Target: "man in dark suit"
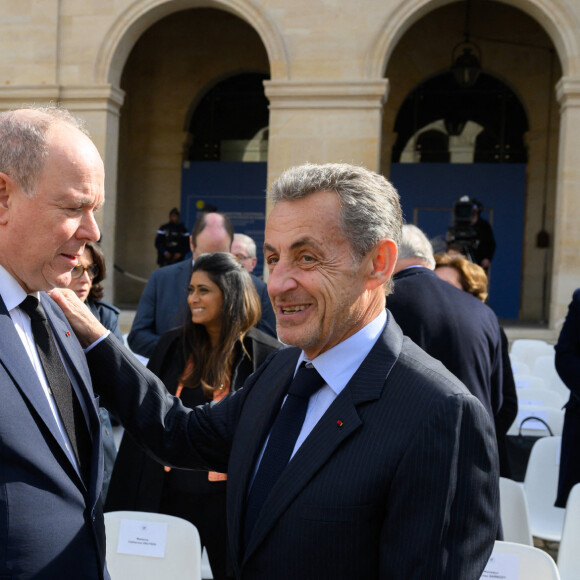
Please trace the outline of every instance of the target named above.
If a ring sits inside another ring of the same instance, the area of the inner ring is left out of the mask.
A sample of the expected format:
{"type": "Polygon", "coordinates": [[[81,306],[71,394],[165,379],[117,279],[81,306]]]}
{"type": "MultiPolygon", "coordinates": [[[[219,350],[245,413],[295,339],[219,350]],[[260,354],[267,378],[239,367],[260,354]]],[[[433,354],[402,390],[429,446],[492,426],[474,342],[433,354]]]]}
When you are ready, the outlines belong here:
{"type": "Polygon", "coordinates": [[[570,390],[570,397],[565,407],[566,411],[562,435],[561,456],[559,473],[558,494],[555,506],[565,508],[569,493],[574,485],[580,482],[580,289],[576,289],[573,295],[566,318],[555,347],[555,363],[558,374],[562,380],[570,390]]]}
{"type": "Polygon", "coordinates": [[[414,225],[404,225],[394,277],[395,284],[393,294],[387,299],[387,306],[405,334],[432,356],[443,363],[484,405],[493,419],[502,405],[502,371],[501,338],[497,317],[490,308],[474,297],[442,280],[433,271],[435,266],[432,247],[424,233],[414,225]]]}
{"type": "MultiPolygon", "coordinates": [[[[186,260],[154,271],[148,281],[141,297],[128,339],[128,343],[133,352],[149,359],[162,334],[173,328],[183,325],[188,310],[187,301],[187,292],[193,267],[192,260],[186,260]]],[[[202,253],[221,252],[230,252],[234,234],[233,225],[227,216],[214,212],[200,214],[193,227],[190,238],[190,247],[194,258],[202,253]]],[[[256,288],[260,295],[262,306],[262,317],[256,328],[275,337],[275,322],[270,301],[261,288],[265,284],[253,277],[256,288]]]]}
{"type": "Polygon", "coordinates": [[[280,340],[295,347],[276,352],[249,378],[244,387],[218,404],[187,409],[165,392],[154,376],[146,373],[72,295],[61,290],[57,298],[89,352],[88,360],[94,382],[107,402],[117,409],[127,430],[159,459],[177,467],[214,469],[228,472],[228,515],[229,543],[237,578],[246,580],[345,579],[437,579],[478,580],[491,552],[498,525],[498,469],[493,426],[483,406],[452,374],[405,337],[385,307],[385,292],[390,290],[401,226],[401,213],[397,192],[383,177],[360,167],[330,164],[297,166],[281,175],[270,192],[272,208],[265,230],[265,259],[269,269],[268,290],[275,309],[280,340]]]}
{"type": "Polygon", "coordinates": [[[21,109],[0,114],[0,428],[0,578],[58,580],[71,577],[98,580],[109,579],[105,564],[104,524],[100,496],[103,475],[99,417],[84,354],[62,313],[44,291],[69,284],[72,270],[83,253],[85,242],[98,240],[100,234],[93,214],[104,200],[104,167],[96,148],[81,130],[78,121],[62,109],[21,109]]]}

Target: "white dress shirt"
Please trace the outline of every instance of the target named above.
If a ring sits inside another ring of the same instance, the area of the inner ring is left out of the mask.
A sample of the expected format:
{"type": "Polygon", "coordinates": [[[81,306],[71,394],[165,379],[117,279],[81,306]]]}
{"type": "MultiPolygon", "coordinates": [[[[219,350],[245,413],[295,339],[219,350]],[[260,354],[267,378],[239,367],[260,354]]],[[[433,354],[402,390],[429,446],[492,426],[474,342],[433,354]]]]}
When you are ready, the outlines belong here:
{"type": "MultiPolygon", "coordinates": [[[[303,361],[314,366],[326,384],[309,399],[306,416],[292,453],[292,458],[323,415],[346,386],[375,344],[385,328],[387,321],[387,314],[384,308],[378,316],[355,334],[310,361],[303,351],[298,359],[294,375],[303,361]]],[[[252,483],[259,466],[269,439],[268,435],[255,466],[252,478],[252,483]]]]}
{"type": "MultiPolygon", "coordinates": [[[[5,268],[0,265],[0,295],[6,307],[41,385],[70,458],[80,476],[80,472],[69,437],[63,424],[53,395],[40,360],[32,331],[30,317],[18,307],[26,299],[27,294],[17,281],[13,278],[5,268]]],[[[33,296],[40,300],[39,292],[31,292],[33,296]]],[[[62,360],[62,354],[55,341],[55,343],[62,360]]]]}

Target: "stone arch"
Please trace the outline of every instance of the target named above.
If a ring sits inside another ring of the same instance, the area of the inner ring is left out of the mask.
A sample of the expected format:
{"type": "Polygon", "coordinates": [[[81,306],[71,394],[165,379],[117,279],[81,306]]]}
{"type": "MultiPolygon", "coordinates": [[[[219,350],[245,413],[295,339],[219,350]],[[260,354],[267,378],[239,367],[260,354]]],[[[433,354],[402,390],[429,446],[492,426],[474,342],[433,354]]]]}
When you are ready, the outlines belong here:
{"type": "Polygon", "coordinates": [[[140,0],[132,5],[117,18],[105,36],[96,58],[95,67],[95,79],[98,84],[111,84],[119,87],[122,72],[131,49],[143,33],[153,24],[166,16],[179,11],[195,8],[213,8],[226,11],[240,18],[252,26],[263,43],[269,58],[272,79],[288,79],[288,61],[287,50],[282,37],[275,23],[264,15],[265,14],[253,5],[243,0],[172,0],[166,3],[159,0],[140,0]]]}
{"type": "MultiPolygon", "coordinates": [[[[544,29],[553,42],[560,60],[564,77],[575,77],[580,76],[580,45],[577,33],[577,28],[575,15],[571,13],[566,4],[560,0],[496,0],[502,3],[518,9],[535,19],[544,29]]],[[[372,44],[366,59],[366,73],[369,78],[379,78],[384,76],[390,56],[400,40],[413,24],[437,8],[456,2],[458,0],[408,0],[398,4],[386,20],[386,24],[372,44]]]]}

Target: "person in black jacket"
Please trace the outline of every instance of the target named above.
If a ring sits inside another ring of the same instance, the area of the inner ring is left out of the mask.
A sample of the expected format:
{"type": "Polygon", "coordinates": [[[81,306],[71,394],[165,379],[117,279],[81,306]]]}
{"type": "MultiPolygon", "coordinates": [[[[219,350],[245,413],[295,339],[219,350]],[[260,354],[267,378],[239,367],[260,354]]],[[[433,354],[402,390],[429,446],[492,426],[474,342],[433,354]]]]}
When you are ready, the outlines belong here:
{"type": "Polygon", "coordinates": [[[189,249],[189,232],[184,223],[180,221],[180,213],[177,208],[173,208],[169,214],[169,222],[160,226],[156,233],[155,244],[158,254],[157,263],[161,267],[177,263],[183,260],[189,249]]]}
{"type": "Polygon", "coordinates": [[[556,369],[560,377],[570,390],[570,397],[565,407],[565,418],[562,436],[560,466],[557,498],[555,503],[557,507],[565,508],[569,493],[574,485],[580,482],[580,289],[577,289],[569,306],[569,310],[555,347],[555,361],[556,369]]]}
{"type": "MultiPolygon", "coordinates": [[[[163,382],[170,393],[177,394],[188,408],[210,401],[218,401],[231,391],[236,391],[270,354],[281,346],[278,341],[254,328],[260,317],[260,302],[250,276],[231,254],[225,253],[202,254],[196,259],[188,291],[188,303],[191,315],[184,326],[168,331],[162,336],[147,365],[163,382]]],[[[158,512],[181,517],[193,523],[199,531],[202,543],[207,549],[214,580],[232,577],[227,565],[226,494],[226,474],[203,471],[187,471],[165,468],[150,458],[131,438],[126,436],[121,444],[106,504],[105,511],[130,510],[158,512]]]]}
{"type": "Polygon", "coordinates": [[[503,366],[501,351],[501,339],[497,317],[491,309],[477,299],[439,279],[433,270],[435,266],[431,244],[422,231],[414,225],[403,225],[403,234],[395,269],[393,294],[388,297],[387,306],[404,333],[429,354],[444,364],[484,405],[493,419],[502,406],[502,394],[503,366]]]}
{"type": "MultiPolygon", "coordinates": [[[[516,418],[518,410],[518,405],[516,387],[509,357],[509,342],[503,329],[500,325],[502,362],[502,393],[503,399],[501,407],[494,417],[500,467],[500,476],[512,479],[512,472],[509,461],[509,456],[506,437],[509,429],[516,418]]],[[[488,278],[483,268],[477,264],[471,262],[462,256],[456,256],[444,253],[434,255],[436,265],[435,272],[438,276],[456,287],[469,293],[485,303],[488,295],[488,278]]]]}

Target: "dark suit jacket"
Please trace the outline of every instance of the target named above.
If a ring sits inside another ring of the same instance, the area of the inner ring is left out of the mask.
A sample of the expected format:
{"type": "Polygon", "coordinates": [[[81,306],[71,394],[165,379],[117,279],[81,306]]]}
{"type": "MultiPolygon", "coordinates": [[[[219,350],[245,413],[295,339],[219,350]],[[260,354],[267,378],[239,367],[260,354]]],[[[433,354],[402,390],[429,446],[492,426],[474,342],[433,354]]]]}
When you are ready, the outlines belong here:
{"type": "Polygon", "coordinates": [[[555,505],[564,508],[570,491],[575,484],[580,482],[580,288],[574,292],[568,313],[555,348],[556,353],[555,357],[556,369],[562,380],[571,391],[569,400],[566,405],[565,418],[562,437],[560,467],[558,489],[558,495],[555,505]]]}
{"type": "Polygon", "coordinates": [[[228,471],[228,525],[230,546],[237,577],[246,580],[344,579],[437,579],[478,580],[491,552],[498,527],[498,467],[493,425],[483,406],[444,367],[403,336],[390,314],[387,327],[360,367],[292,459],[266,501],[244,554],[242,536],[246,496],[257,458],[293,374],[300,350],[291,347],[275,352],[241,389],[215,405],[186,409],[110,335],[87,354],[93,380],[104,399],[117,410],[126,428],[161,461],[174,466],[228,471]]]}
{"type": "MultiPolygon", "coordinates": [[[[148,358],[152,355],[154,349],[162,334],[173,328],[183,325],[188,312],[187,297],[192,268],[192,260],[187,260],[154,271],[148,281],[139,302],[138,308],[128,338],[128,343],[133,352],[148,358]]],[[[262,317],[257,326],[258,329],[276,338],[275,318],[269,298],[265,290],[266,286],[264,282],[252,275],[252,280],[261,299],[262,317]]]]}
{"type": "Polygon", "coordinates": [[[0,388],[1,392],[0,415],[0,578],[19,580],[34,578],[45,580],[60,580],[67,578],[100,579],[109,577],[105,569],[104,524],[100,499],[103,471],[103,462],[98,411],[84,354],[64,316],[51,299],[41,292],[41,301],[50,322],[75,392],[81,403],[93,442],[90,481],[85,484],[77,474],[64,449],[62,440],[44,392],[3,302],[0,297],[0,388]]]}
{"type": "MultiPolygon", "coordinates": [[[[169,486],[165,484],[167,477],[162,465],[152,459],[129,436],[123,438],[117,458],[105,507],[106,511],[131,510],[159,512],[164,492],[169,492],[169,486]]],[[[181,327],[169,331],[162,336],[148,364],[148,368],[161,379],[169,392],[175,394],[179,379],[185,367],[185,359],[182,340],[183,328],[181,327]]],[[[270,353],[282,346],[278,341],[253,328],[244,338],[244,350],[237,344],[231,380],[231,391],[234,392],[242,387],[247,378],[262,364],[270,353]]],[[[171,475],[175,485],[190,494],[216,494],[216,484],[208,481],[207,472],[195,471],[176,470],[171,475]]],[[[185,389],[180,397],[185,406],[191,407],[203,404],[207,401],[201,388],[185,389]]]]}
{"type": "Polygon", "coordinates": [[[395,274],[394,293],[387,298],[387,306],[406,335],[433,357],[442,362],[484,405],[492,417],[497,414],[502,404],[502,358],[501,339],[497,317],[490,308],[474,297],[442,280],[432,270],[422,267],[412,267],[395,274]]]}

